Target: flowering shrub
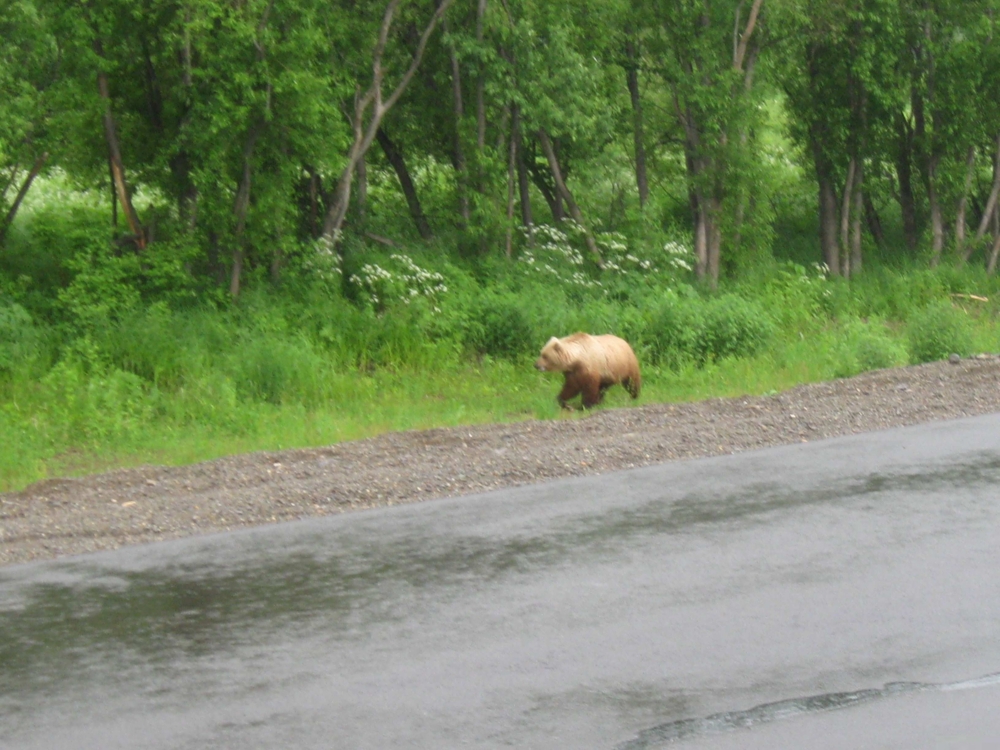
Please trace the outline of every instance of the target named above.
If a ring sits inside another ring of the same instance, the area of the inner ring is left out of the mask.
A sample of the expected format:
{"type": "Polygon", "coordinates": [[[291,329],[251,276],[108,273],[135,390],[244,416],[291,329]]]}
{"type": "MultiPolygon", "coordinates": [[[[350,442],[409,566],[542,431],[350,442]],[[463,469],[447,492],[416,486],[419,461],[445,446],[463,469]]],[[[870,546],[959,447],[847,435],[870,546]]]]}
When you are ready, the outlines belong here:
{"type": "Polygon", "coordinates": [[[389,256],[388,269],[376,263],[367,263],[362,266],[359,272],[350,276],[350,282],[359,290],[360,296],[372,305],[378,313],[397,303],[408,304],[417,299],[425,299],[429,301],[434,312],[440,312],[440,297],[448,291],[444,276],[439,273],[426,270],[415,263],[409,256],[398,253],[389,256]]]}
{"type": "MultiPolygon", "coordinates": [[[[604,288],[601,278],[588,271],[593,265],[581,249],[585,235],[584,229],[573,220],[563,220],[559,226],[541,225],[533,227],[530,234],[522,228],[527,240],[525,249],[519,255],[518,261],[526,271],[546,276],[570,286],[589,288],[604,288]]],[[[692,252],[679,242],[668,242],[658,258],[641,257],[629,249],[625,236],[616,232],[602,232],[593,235],[602,259],[604,279],[639,275],[644,276],[675,277],[692,271],[692,252]]]]}
{"type": "Polygon", "coordinates": [[[337,238],[332,239],[324,235],[314,241],[314,252],[306,262],[306,269],[312,273],[321,280],[329,284],[334,283],[339,284],[343,273],[341,255],[336,251],[337,238]]]}
{"type": "Polygon", "coordinates": [[[666,262],[674,271],[693,272],[693,253],[691,249],[678,242],[670,241],[664,245],[663,251],[666,262]]]}
{"type": "MultiPolygon", "coordinates": [[[[571,236],[582,235],[582,227],[569,219],[561,223],[568,231],[549,225],[538,225],[531,228],[528,245],[519,255],[518,262],[529,271],[550,277],[568,285],[591,288],[600,286],[600,282],[584,273],[585,263],[584,256],[575,245],[571,236]]],[[[528,228],[522,228],[523,233],[528,234],[528,228]]]]}

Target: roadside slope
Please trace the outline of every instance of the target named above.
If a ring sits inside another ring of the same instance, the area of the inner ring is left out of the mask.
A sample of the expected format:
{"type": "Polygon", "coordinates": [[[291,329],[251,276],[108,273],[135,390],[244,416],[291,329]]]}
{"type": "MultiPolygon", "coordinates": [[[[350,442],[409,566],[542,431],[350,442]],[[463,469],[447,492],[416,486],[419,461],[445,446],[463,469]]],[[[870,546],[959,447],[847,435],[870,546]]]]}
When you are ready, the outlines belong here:
{"type": "Polygon", "coordinates": [[[0,564],[10,564],[305,517],[476,492],[563,477],[603,473],[672,460],[713,455],[1000,411],[1000,358],[982,355],[956,363],[942,362],[863,374],[853,378],[801,386],[774,396],[734,398],[599,411],[583,419],[537,421],[395,433],[323,448],[246,454],[180,467],[144,467],[73,479],[45,480],[16,493],[0,494],[0,564]]]}

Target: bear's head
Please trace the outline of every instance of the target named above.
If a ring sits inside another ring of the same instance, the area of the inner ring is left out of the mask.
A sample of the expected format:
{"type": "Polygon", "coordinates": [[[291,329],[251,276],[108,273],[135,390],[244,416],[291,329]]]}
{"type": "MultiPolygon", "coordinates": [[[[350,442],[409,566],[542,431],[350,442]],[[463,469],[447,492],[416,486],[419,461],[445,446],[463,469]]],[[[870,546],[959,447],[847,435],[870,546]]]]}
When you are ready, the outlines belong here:
{"type": "Polygon", "coordinates": [[[557,337],[552,337],[541,350],[540,355],[535,364],[536,369],[543,371],[553,371],[558,372],[565,371],[569,365],[568,358],[568,353],[563,343],[557,337]]]}

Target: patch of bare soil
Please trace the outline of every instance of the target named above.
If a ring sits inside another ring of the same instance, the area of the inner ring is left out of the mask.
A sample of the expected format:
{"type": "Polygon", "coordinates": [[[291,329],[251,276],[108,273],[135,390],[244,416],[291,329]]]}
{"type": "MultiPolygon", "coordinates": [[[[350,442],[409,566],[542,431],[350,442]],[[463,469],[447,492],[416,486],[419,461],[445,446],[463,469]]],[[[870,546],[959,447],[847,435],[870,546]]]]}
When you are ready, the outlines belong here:
{"type": "Polygon", "coordinates": [[[1000,411],[1000,358],[981,354],[976,358],[867,373],[853,378],[802,386],[774,396],[733,398],[598,411],[586,418],[490,425],[398,433],[323,448],[239,455],[182,467],[151,466],[74,479],[45,480],[16,493],[0,494],[0,564],[17,563],[178,537],[508,487],[564,477],[591,475],[674,460],[714,455],[1000,411]]]}

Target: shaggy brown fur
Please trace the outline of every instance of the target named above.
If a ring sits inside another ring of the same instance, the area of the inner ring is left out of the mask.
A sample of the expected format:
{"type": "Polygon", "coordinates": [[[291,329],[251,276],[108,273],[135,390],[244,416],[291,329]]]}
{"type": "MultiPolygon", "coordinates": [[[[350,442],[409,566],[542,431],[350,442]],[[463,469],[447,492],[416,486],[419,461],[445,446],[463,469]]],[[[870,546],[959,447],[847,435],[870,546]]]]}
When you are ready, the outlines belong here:
{"type": "Polygon", "coordinates": [[[630,345],[624,340],[613,335],[592,336],[586,333],[579,332],[564,338],[551,338],[543,348],[534,366],[541,371],[564,372],[565,384],[557,398],[562,408],[569,408],[568,401],[581,393],[584,409],[600,403],[606,390],[616,384],[621,383],[634,399],[638,398],[641,386],[641,378],[637,359],[630,345]]]}

